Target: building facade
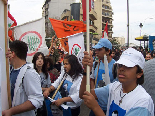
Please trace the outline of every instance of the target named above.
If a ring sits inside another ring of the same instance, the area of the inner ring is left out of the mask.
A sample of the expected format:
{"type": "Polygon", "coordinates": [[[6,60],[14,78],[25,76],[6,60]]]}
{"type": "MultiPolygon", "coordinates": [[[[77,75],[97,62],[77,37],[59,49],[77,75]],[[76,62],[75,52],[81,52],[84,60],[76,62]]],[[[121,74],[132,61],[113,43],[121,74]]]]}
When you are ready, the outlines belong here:
{"type": "Polygon", "coordinates": [[[102,37],[104,29],[106,25],[107,20],[108,22],[108,38],[111,39],[112,39],[113,30],[112,32],[113,25],[112,22],[113,21],[112,14],[113,16],[113,11],[111,5],[110,0],[95,0],[94,3],[94,9],[97,14],[97,20],[95,20],[95,24],[97,27],[98,38],[100,39],[102,37]]]}
{"type": "Polygon", "coordinates": [[[49,20],[49,18],[60,19],[61,17],[62,12],[66,9],[69,9],[70,8],[70,4],[74,3],[75,2],[77,1],[75,0],[45,0],[45,2],[42,8],[42,16],[45,17],[45,25],[46,37],[51,37],[54,32],[52,28],[51,24],[49,20]]]}
{"type": "MultiPolygon", "coordinates": [[[[73,3],[69,6],[71,6],[70,9],[71,10],[65,9],[61,15],[61,20],[67,19],[69,21],[75,19],[73,20],[78,20],[83,21],[83,13],[82,4],[80,3],[73,3]]],[[[97,14],[92,7],[91,10],[89,13],[89,26],[90,36],[90,40],[91,46],[97,43],[98,41],[99,40],[95,38],[97,38],[95,34],[96,32],[97,34],[97,27],[95,25],[94,21],[97,20],[97,14]]],[[[85,34],[84,35],[85,37],[85,34]]]]}
{"type": "Polygon", "coordinates": [[[113,37],[114,40],[115,38],[117,42],[122,46],[125,44],[125,38],[123,37],[113,37]]]}

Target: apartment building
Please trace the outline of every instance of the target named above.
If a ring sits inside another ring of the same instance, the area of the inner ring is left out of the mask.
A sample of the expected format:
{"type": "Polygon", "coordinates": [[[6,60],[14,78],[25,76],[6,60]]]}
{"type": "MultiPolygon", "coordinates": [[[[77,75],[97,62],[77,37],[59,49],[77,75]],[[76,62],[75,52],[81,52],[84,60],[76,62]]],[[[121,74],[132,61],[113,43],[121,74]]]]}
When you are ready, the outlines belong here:
{"type": "Polygon", "coordinates": [[[97,14],[97,20],[95,20],[95,24],[97,27],[98,38],[100,39],[102,37],[105,26],[107,21],[108,21],[108,38],[111,39],[112,39],[113,30],[112,32],[113,24],[112,26],[113,17],[112,19],[113,11],[111,5],[110,0],[95,0],[94,3],[94,9],[97,14]]]}
{"type": "Polygon", "coordinates": [[[70,8],[70,4],[74,3],[75,2],[77,1],[75,0],[45,0],[45,2],[42,8],[42,16],[46,17],[45,18],[45,25],[46,37],[50,37],[53,35],[51,35],[52,33],[51,32],[55,33],[54,32],[52,28],[51,24],[49,20],[49,18],[60,19],[62,13],[65,9],[69,9],[70,8]]]}

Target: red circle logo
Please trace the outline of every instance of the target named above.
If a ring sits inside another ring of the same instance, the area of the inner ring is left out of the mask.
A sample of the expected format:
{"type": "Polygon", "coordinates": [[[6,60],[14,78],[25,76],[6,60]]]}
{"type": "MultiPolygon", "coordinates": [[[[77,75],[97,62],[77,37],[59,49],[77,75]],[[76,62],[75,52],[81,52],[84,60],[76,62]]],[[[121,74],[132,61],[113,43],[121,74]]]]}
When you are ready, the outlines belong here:
{"type": "Polygon", "coordinates": [[[71,54],[76,55],[77,57],[77,55],[81,49],[81,46],[77,44],[74,44],[71,50],[71,54]]]}
{"type": "Polygon", "coordinates": [[[27,55],[30,56],[34,55],[38,50],[42,44],[42,36],[40,35],[41,34],[35,31],[29,31],[24,33],[23,33],[19,39],[21,41],[25,41],[23,42],[27,43],[28,47],[28,51],[27,55]]]}

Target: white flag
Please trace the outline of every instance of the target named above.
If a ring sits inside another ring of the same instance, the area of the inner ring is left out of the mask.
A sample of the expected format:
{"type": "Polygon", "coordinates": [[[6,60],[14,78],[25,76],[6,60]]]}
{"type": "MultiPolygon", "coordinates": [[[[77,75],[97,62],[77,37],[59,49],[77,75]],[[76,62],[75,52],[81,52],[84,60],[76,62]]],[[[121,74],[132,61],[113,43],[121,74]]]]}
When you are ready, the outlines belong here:
{"type": "Polygon", "coordinates": [[[83,52],[85,51],[84,44],[84,40],[83,33],[79,33],[68,37],[69,52],[69,54],[71,54],[76,55],[80,63],[81,65],[82,63],[82,58],[84,57],[84,53],[83,52]]]}
{"type": "Polygon", "coordinates": [[[43,18],[30,22],[24,24],[19,26],[16,26],[14,29],[14,36],[16,40],[20,40],[26,42],[28,45],[28,49],[27,60],[28,62],[32,62],[33,55],[37,52],[39,51],[44,52],[44,54],[45,56],[48,51],[48,49],[45,42],[45,20],[45,19],[43,18]]]}

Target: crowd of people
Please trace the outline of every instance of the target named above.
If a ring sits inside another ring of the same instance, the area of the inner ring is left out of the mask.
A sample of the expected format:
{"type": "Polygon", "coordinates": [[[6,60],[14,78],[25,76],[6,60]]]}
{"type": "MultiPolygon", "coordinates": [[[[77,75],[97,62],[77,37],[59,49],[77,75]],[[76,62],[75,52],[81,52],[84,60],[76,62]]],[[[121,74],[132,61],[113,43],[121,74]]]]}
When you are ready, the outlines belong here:
{"type": "Polygon", "coordinates": [[[101,38],[97,44],[93,48],[92,52],[88,53],[87,51],[84,52],[84,56],[82,62],[82,67],[75,55],[64,54],[64,51],[58,48],[57,44],[58,40],[53,36],[51,41],[51,45],[49,49],[49,55],[45,56],[42,52],[38,52],[34,55],[32,60],[33,66],[26,62],[28,48],[26,43],[18,40],[11,42],[6,56],[9,60],[11,66],[10,73],[11,92],[12,108],[2,111],[2,116],[13,116],[11,115],[20,116],[60,116],[64,115],[65,110],[60,106],[64,104],[68,106],[67,115],[70,116],[78,116],[80,113],[80,108],[82,101],[91,110],[87,115],[92,116],[154,116],[154,109],[155,95],[153,90],[154,88],[154,78],[155,60],[153,59],[155,56],[155,52],[149,53],[147,50],[143,51],[142,47],[138,48],[130,48],[123,50],[114,49],[111,43],[108,39],[101,38]],[[86,74],[87,76],[86,68],[88,65],[90,68],[90,88],[90,92],[86,91],[86,74]],[[110,84],[105,83],[106,74],[105,69],[105,58],[107,58],[110,84]],[[52,109],[52,108],[53,105],[59,109],[56,113],[52,109]],[[48,97],[50,97],[55,100],[51,103],[48,97]]]}

